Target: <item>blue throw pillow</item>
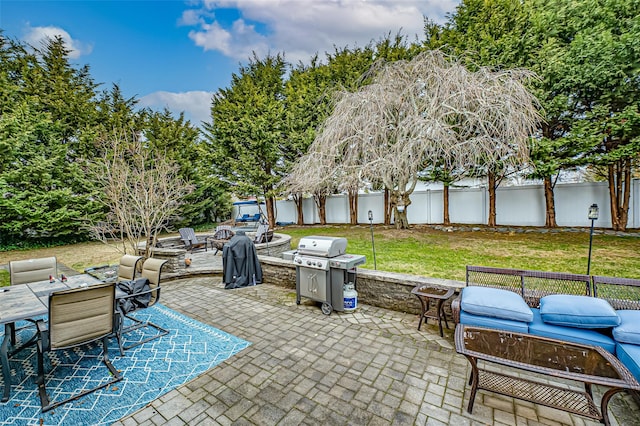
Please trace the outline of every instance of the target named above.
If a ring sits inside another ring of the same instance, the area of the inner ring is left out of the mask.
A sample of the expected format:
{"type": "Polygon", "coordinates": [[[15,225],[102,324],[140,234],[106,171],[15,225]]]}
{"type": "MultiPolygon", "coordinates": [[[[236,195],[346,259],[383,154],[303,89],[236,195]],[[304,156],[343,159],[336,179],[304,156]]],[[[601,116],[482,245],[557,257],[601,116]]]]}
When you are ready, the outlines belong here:
{"type": "Polygon", "coordinates": [[[543,321],[550,324],[581,328],[607,328],[619,325],[620,319],[615,311],[606,300],[588,296],[572,295],[550,295],[543,297],[540,301],[540,313],[543,321]]]}
{"type": "Polygon", "coordinates": [[[616,342],[640,345],[640,310],[620,310],[616,312],[621,320],[619,325],[613,329],[613,336],[616,342]]]}
{"type": "Polygon", "coordinates": [[[511,291],[495,288],[476,286],[472,286],[463,288],[461,300],[461,309],[466,312],[476,315],[485,316],[516,321],[529,322],[533,321],[533,313],[521,296],[511,291]]]}

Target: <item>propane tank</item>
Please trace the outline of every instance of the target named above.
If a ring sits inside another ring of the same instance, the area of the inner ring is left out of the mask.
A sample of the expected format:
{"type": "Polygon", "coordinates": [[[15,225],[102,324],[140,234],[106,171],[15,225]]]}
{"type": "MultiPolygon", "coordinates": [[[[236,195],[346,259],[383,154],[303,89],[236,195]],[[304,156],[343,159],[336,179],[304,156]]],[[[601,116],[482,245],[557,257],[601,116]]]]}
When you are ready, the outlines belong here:
{"type": "Polygon", "coordinates": [[[349,283],[344,284],[343,289],[344,307],[344,311],[354,311],[357,307],[357,292],[354,287],[353,283],[349,282],[349,283]]]}

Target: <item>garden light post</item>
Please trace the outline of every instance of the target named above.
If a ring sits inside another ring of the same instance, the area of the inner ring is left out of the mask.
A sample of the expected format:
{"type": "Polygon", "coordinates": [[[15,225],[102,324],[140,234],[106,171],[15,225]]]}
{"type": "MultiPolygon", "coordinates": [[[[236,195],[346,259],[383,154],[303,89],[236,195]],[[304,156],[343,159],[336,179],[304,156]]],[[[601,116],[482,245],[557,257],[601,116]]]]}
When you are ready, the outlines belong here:
{"type": "Polygon", "coordinates": [[[594,223],[598,218],[598,205],[594,203],[589,207],[588,216],[591,221],[590,233],[589,248],[588,258],[587,275],[591,274],[590,273],[590,269],[592,250],[592,244],[594,228],[594,223]]]}
{"type": "Polygon", "coordinates": [[[376,260],[376,256],[374,240],[373,226],[372,224],[373,218],[373,214],[371,210],[369,210],[368,213],[368,219],[370,223],[371,236],[374,264],[374,269],[377,270],[376,260]]]}

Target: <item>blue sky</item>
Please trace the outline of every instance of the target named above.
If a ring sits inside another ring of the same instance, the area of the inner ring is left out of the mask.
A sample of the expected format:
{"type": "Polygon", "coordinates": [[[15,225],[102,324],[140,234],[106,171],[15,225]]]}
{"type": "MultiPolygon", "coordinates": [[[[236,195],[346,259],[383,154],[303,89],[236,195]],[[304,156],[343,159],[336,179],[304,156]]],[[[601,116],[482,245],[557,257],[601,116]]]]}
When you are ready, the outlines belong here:
{"type": "Polygon", "coordinates": [[[65,0],[0,0],[0,27],[6,36],[39,46],[45,36],[61,35],[71,50],[70,59],[74,64],[90,66],[92,77],[106,89],[116,82],[128,98],[134,96],[140,100],[139,105],[158,109],[166,107],[175,112],[184,111],[194,124],[209,120],[210,96],[221,88],[228,87],[233,73],[255,52],[260,58],[269,53],[284,52],[286,60],[291,63],[306,62],[313,54],[332,50],[334,46],[362,46],[389,33],[401,31],[405,36],[422,38],[423,16],[442,23],[447,13],[453,12],[459,0],[166,0],[65,0]]]}

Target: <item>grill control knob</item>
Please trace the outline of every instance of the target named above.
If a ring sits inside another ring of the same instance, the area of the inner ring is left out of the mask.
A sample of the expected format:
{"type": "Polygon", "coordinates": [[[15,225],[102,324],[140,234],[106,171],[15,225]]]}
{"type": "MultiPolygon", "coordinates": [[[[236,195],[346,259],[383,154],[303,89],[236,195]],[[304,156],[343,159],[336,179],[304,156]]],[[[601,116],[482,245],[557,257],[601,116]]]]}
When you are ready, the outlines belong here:
{"type": "Polygon", "coordinates": [[[307,263],[307,265],[310,265],[308,266],[312,265],[312,262],[308,260],[307,263]]]}

